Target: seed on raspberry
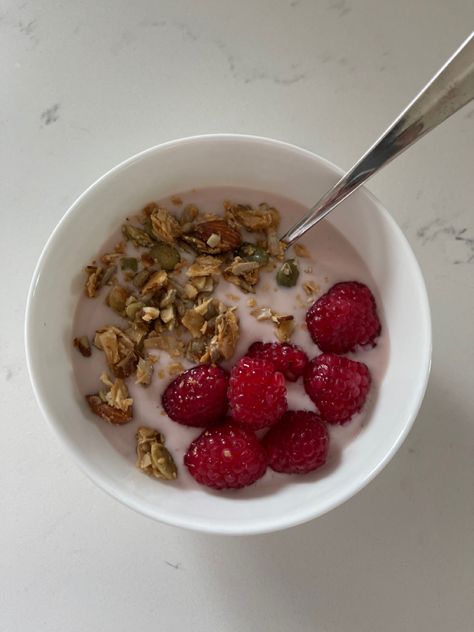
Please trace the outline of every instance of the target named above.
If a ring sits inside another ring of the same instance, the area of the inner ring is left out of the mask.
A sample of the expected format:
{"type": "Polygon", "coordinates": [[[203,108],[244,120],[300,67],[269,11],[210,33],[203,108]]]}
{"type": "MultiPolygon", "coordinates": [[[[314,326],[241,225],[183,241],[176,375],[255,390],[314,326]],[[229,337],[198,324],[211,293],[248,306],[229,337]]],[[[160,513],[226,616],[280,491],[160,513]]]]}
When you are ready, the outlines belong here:
{"type": "Polygon", "coordinates": [[[228,395],[231,415],[235,421],[255,430],[272,425],[283,415],[287,408],[285,379],[282,373],[276,371],[272,363],[265,360],[255,359],[244,356],[232,369],[229,382],[228,395]]]}
{"type": "Polygon", "coordinates": [[[304,381],[305,390],[317,407],[325,421],[332,424],[343,424],[349,421],[355,413],[359,412],[364,404],[370,387],[371,379],[369,369],[365,364],[340,356],[330,353],[324,353],[311,360],[305,372],[304,381]]]}
{"type": "Polygon", "coordinates": [[[257,359],[267,360],[273,363],[276,370],[284,374],[285,378],[293,383],[304,374],[304,371],[309,360],[305,352],[299,346],[288,343],[269,342],[271,343],[255,342],[248,349],[247,356],[257,359]]]}
{"type": "Polygon", "coordinates": [[[371,291],[367,286],[358,282],[352,281],[338,283],[315,301],[306,314],[306,321],[308,329],[313,340],[323,352],[345,353],[353,350],[358,346],[375,345],[375,341],[381,330],[381,325],[377,313],[375,300],[371,291]]]}
{"type": "Polygon", "coordinates": [[[222,420],[226,415],[228,404],[227,399],[228,373],[220,367],[202,364],[185,371],[174,379],[167,387],[162,397],[162,402],[164,409],[170,418],[179,423],[191,426],[204,427],[222,420]]]}
{"type": "Polygon", "coordinates": [[[267,458],[264,450],[254,433],[250,430],[236,424],[229,420],[229,422],[204,431],[199,437],[192,442],[184,458],[184,462],[190,473],[198,483],[217,489],[234,488],[240,488],[250,485],[263,476],[267,466],[267,458]]]}
{"type": "Polygon", "coordinates": [[[314,470],[324,465],[327,459],[329,444],[329,436],[326,425],[318,414],[308,411],[288,411],[276,425],[272,426],[265,436],[262,442],[267,454],[270,467],[277,472],[303,474],[314,470]]]}

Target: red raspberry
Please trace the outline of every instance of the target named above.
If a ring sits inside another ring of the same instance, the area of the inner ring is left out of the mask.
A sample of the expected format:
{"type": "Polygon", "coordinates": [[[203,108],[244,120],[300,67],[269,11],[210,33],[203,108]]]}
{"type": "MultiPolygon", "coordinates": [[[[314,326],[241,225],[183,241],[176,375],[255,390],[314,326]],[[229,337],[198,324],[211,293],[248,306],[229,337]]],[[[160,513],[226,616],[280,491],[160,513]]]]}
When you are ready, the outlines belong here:
{"type": "Polygon", "coordinates": [[[273,470],[278,472],[302,474],[315,470],[325,464],[327,457],[329,445],[329,434],[326,426],[318,414],[308,411],[288,411],[276,425],[271,428],[265,436],[262,443],[268,455],[269,463],[273,470]]]}
{"type": "Polygon", "coordinates": [[[305,352],[299,346],[286,343],[280,343],[274,342],[270,343],[256,342],[249,347],[247,354],[251,358],[267,360],[273,363],[276,370],[282,372],[287,380],[294,382],[303,374],[309,360],[305,352]]]}
{"type": "Polygon", "coordinates": [[[284,377],[281,372],[276,372],[272,363],[264,360],[254,359],[244,356],[232,369],[229,382],[228,395],[231,413],[234,420],[246,426],[255,430],[274,424],[287,411],[286,389],[284,377]]]}
{"type": "Polygon", "coordinates": [[[266,470],[267,458],[263,448],[253,432],[231,422],[207,430],[191,443],[184,458],[184,462],[190,473],[199,483],[216,489],[233,488],[239,488],[250,485],[263,476],[266,470]]]}
{"type": "Polygon", "coordinates": [[[359,345],[375,344],[374,340],[380,334],[381,326],[377,313],[375,299],[367,286],[358,282],[353,281],[339,283],[335,285],[312,305],[306,315],[306,321],[311,337],[323,352],[345,353],[353,350],[359,345]]]}
{"type": "Polygon", "coordinates": [[[221,367],[202,364],[185,371],[173,380],[167,387],[162,397],[162,404],[169,417],[175,421],[190,426],[203,427],[222,420],[226,414],[228,405],[226,394],[228,383],[228,374],[221,367]]]}
{"type": "Polygon", "coordinates": [[[350,420],[355,413],[360,411],[365,401],[371,382],[370,372],[366,365],[331,353],[325,353],[314,358],[307,367],[304,378],[304,384],[306,392],[318,408],[324,420],[332,424],[342,424],[350,420]]]}

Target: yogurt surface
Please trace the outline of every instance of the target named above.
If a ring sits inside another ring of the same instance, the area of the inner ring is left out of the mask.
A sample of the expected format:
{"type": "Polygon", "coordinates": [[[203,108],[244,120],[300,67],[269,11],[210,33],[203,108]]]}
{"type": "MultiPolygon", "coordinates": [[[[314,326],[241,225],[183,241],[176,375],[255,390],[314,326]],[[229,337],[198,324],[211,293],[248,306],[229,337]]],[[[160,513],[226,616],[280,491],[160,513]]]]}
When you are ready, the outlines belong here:
{"type": "MultiPolygon", "coordinates": [[[[371,411],[384,375],[389,353],[389,339],[378,291],[369,271],[358,254],[345,238],[328,221],[324,220],[300,240],[310,254],[310,258],[299,257],[300,273],[297,285],[292,288],[281,288],[275,281],[275,271],[262,272],[255,294],[247,294],[221,277],[213,295],[228,305],[235,305],[240,323],[240,338],[234,358],[221,364],[229,370],[254,341],[272,342],[276,340],[272,322],[258,321],[250,313],[254,308],[247,304],[253,297],[259,307],[269,307],[276,311],[295,316],[295,329],[290,342],[300,345],[311,359],[320,353],[306,329],[305,314],[311,303],[337,282],[355,280],[366,284],[374,294],[382,327],[376,347],[346,355],[368,365],[372,376],[372,386],[363,410],[344,426],[328,425],[331,441],[328,463],[315,473],[301,477],[278,474],[270,469],[254,486],[272,488],[276,485],[291,484],[299,479],[314,480],[333,468],[343,457],[344,448],[370,423],[371,411]],[[317,293],[310,297],[304,291],[303,284],[310,281],[318,287],[317,293]]],[[[95,416],[94,421],[116,450],[134,466],[136,458],[135,434],[138,426],[144,425],[157,429],[165,435],[167,447],[172,454],[178,468],[178,478],[172,485],[200,487],[188,473],[183,463],[183,457],[190,443],[202,430],[181,425],[168,418],[161,405],[161,394],[172,379],[166,369],[174,361],[166,352],[152,350],[153,354],[158,356],[151,385],[147,387],[135,384],[133,376],[126,380],[130,395],[134,400],[134,419],[123,426],[112,425],[95,416]],[[164,379],[159,378],[159,373],[167,375],[164,379]]],[[[281,215],[281,235],[308,210],[292,200],[265,192],[231,187],[200,188],[177,194],[184,204],[176,205],[168,198],[157,200],[158,204],[178,213],[183,206],[192,203],[205,212],[222,214],[224,201],[255,206],[263,202],[278,209],[281,215]]],[[[88,336],[92,342],[96,330],[107,324],[125,327],[127,322],[109,308],[104,302],[109,288],[103,288],[93,300],[84,295],[79,299],[73,325],[72,337],[88,336]]],[[[104,353],[92,346],[92,357],[86,358],[78,352],[74,354],[73,367],[79,390],[84,396],[96,392],[102,387],[99,377],[107,368],[104,353]]],[[[305,409],[315,411],[315,406],[306,394],[301,379],[295,383],[287,382],[289,410],[305,409]]],[[[107,238],[97,257],[112,250],[115,244],[122,240],[121,226],[125,218],[117,218],[117,231],[107,238]]],[[[193,364],[180,357],[179,361],[187,369],[193,364]]],[[[295,256],[292,247],[287,256],[295,256]]],[[[140,209],[130,209],[132,214],[140,209]]]]}

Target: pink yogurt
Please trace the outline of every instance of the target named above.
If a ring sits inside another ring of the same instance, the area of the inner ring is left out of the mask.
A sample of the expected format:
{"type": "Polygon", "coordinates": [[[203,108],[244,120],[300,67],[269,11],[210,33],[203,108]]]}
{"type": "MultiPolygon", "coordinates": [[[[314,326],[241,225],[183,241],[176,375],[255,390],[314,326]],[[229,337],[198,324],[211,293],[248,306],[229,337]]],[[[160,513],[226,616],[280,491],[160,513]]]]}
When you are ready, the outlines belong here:
{"type": "MultiPolygon", "coordinates": [[[[227,304],[235,303],[240,323],[240,339],[234,360],[223,364],[228,370],[254,341],[270,342],[275,340],[272,323],[265,321],[258,322],[251,314],[246,302],[253,296],[260,307],[270,307],[277,311],[294,315],[296,326],[291,342],[301,346],[311,359],[320,352],[310,337],[305,325],[305,314],[308,306],[336,282],[354,280],[367,284],[375,296],[382,325],[382,333],[374,349],[359,351],[349,356],[367,364],[372,374],[373,384],[364,410],[344,426],[330,426],[331,446],[327,465],[322,470],[303,477],[291,477],[268,470],[266,475],[254,486],[270,491],[282,485],[293,483],[299,479],[314,480],[335,468],[342,457],[344,449],[370,421],[371,412],[388,361],[389,341],[384,324],[383,311],[372,276],[360,257],[342,234],[324,220],[300,241],[311,252],[311,259],[300,258],[300,277],[295,288],[280,288],[275,281],[275,272],[263,273],[255,295],[242,293],[237,287],[220,279],[215,295],[227,304]],[[320,289],[316,297],[309,300],[302,287],[304,281],[314,281],[320,289]],[[239,296],[237,301],[229,299],[229,295],[239,296]]],[[[126,380],[129,391],[134,400],[134,420],[124,426],[113,426],[94,416],[94,421],[110,442],[133,466],[135,462],[135,434],[138,426],[145,425],[159,429],[166,437],[166,444],[173,456],[178,467],[178,479],[172,485],[197,486],[183,465],[183,457],[190,443],[202,430],[181,425],[168,418],[161,405],[161,396],[171,378],[159,379],[158,372],[174,361],[165,352],[155,351],[159,357],[151,384],[148,388],[133,383],[133,377],[126,380]]],[[[281,234],[307,211],[303,206],[286,198],[258,191],[238,188],[218,187],[200,189],[178,194],[184,204],[195,203],[202,211],[221,213],[224,200],[256,206],[263,201],[280,210],[282,221],[281,234]]],[[[125,322],[104,304],[108,289],[102,289],[97,298],[91,300],[83,294],[79,300],[73,324],[73,337],[87,335],[92,341],[96,330],[107,323],[125,327],[125,322]]],[[[101,386],[99,375],[107,369],[103,352],[93,348],[92,357],[86,358],[79,353],[74,354],[74,372],[80,392],[84,395],[97,392],[101,386]]],[[[316,409],[306,394],[301,379],[296,383],[287,383],[289,409],[316,409]]],[[[112,250],[113,246],[122,239],[120,228],[124,218],[118,218],[118,229],[104,244],[97,257],[112,250]]],[[[157,201],[172,211],[181,209],[167,198],[157,201]]],[[[193,365],[186,360],[177,359],[187,368],[193,365]]]]}

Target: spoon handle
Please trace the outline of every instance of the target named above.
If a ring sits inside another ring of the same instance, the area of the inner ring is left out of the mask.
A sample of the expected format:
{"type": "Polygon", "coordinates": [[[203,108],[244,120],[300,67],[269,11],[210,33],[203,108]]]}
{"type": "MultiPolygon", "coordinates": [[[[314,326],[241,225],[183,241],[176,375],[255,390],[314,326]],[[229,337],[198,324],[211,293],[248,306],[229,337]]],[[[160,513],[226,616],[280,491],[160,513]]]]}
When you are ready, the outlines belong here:
{"type": "Polygon", "coordinates": [[[280,240],[289,245],[298,239],[310,228],[322,219],[369,178],[427,133],[437,126],[474,98],[474,31],[435,75],[378,140],[359,160],[310,210],[307,215],[286,233],[280,240]]]}

